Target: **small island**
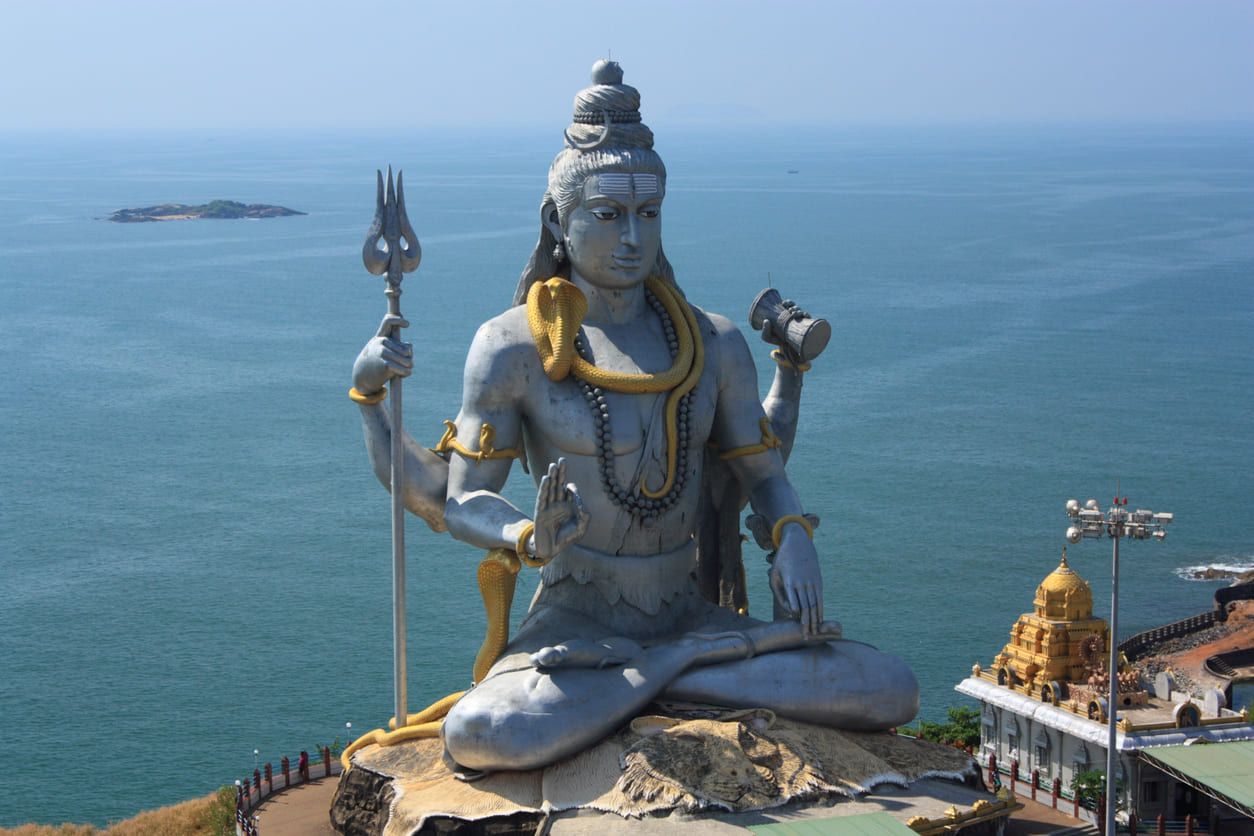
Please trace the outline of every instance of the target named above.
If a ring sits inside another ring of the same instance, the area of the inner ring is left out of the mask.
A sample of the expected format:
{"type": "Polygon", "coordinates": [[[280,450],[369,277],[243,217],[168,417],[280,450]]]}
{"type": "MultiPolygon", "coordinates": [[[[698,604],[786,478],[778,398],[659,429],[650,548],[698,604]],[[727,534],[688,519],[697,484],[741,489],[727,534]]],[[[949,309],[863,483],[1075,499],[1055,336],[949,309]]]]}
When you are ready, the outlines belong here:
{"type": "Polygon", "coordinates": [[[221,219],[237,219],[244,218],[253,219],[305,215],[306,213],[280,206],[263,204],[244,204],[236,201],[224,200],[214,200],[204,205],[164,204],[150,207],[121,209],[114,212],[107,220],[120,223],[134,223],[204,218],[221,219]]]}

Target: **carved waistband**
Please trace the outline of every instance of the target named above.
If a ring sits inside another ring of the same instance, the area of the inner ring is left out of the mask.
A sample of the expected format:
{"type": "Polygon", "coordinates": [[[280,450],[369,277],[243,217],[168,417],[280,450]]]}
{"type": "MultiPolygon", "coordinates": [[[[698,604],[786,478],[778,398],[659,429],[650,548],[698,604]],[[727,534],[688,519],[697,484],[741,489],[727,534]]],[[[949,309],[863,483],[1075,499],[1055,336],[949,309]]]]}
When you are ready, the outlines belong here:
{"type": "Polygon", "coordinates": [[[540,570],[543,587],[552,587],[568,577],[580,584],[591,584],[613,605],[622,600],[649,615],[656,615],[662,603],[671,601],[682,592],[691,588],[690,578],[696,566],[696,542],[690,541],[676,550],[652,556],[626,556],[612,555],[576,545],[569,547],[540,570]]]}

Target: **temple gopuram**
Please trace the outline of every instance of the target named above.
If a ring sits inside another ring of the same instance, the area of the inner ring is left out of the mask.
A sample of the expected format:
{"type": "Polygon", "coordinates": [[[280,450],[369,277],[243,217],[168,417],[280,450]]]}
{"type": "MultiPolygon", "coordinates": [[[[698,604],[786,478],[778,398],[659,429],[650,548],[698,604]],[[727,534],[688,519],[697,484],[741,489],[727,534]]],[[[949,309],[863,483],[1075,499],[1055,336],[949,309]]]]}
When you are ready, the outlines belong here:
{"type": "MultiPolygon", "coordinates": [[[[1093,617],[1093,601],[1090,586],[1068,566],[1065,551],[1060,564],[1037,588],[1033,613],[1023,614],[1011,630],[1011,640],[995,658],[992,671],[999,685],[1073,711],[1083,710],[1091,719],[1101,719],[1106,713],[1106,696],[1109,692],[1109,675],[1106,662],[1109,631],[1107,621],[1093,617]]],[[[1140,675],[1122,660],[1119,676],[1120,705],[1146,705],[1150,694],[1140,687],[1140,675]]]]}

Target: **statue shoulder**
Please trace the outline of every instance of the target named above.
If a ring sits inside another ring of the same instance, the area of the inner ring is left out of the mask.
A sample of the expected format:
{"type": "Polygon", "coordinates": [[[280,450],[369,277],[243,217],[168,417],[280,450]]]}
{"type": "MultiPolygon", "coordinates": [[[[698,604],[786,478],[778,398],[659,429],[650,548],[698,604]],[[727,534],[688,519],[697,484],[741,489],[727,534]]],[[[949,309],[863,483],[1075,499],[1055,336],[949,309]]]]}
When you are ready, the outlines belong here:
{"type": "Polygon", "coordinates": [[[706,347],[707,361],[717,358],[718,363],[730,359],[734,362],[742,360],[749,355],[749,349],[742,333],[728,317],[718,314],[705,311],[693,304],[692,308],[706,347]]]}
{"type": "Polygon", "coordinates": [[[739,330],[729,318],[720,314],[705,311],[695,306],[692,306],[698,322],[701,326],[704,333],[708,333],[714,336],[721,342],[729,340],[744,340],[739,330]]]}
{"type": "Polygon", "coordinates": [[[472,346],[472,350],[476,347],[490,347],[498,346],[503,348],[521,343],[531,344],[532,340],[527,322],[525,305],[512,307],[486,321],[477,329],[472,346]]]}
{"type": "Polygon", "coordinates": [[[752,354],[743,334],[727,316],[704,311],[693,304],[693,311],[704,342],[706,367],[716,375],[721,389],[738,392],[752,392],[756,403],[757,383],[757,373],[752,354]]]}
{"type": "Polygon", "coordinates": [[[466,382],[506,388],[528,377],[533,368],[539,365],[539,357],[528,327],[525,308],[517,305],[483,323],[478,329],[472,341],[466,360],[466,382]]]}

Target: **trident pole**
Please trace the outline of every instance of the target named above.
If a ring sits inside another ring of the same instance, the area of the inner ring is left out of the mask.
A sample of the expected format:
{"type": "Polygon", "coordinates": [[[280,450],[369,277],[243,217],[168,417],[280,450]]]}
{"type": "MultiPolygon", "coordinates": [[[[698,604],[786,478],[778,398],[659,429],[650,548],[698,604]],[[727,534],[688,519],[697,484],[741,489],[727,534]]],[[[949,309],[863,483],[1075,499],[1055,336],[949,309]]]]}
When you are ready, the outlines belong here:
{"type": "MultiPolygon", "coordinates": [[[[402,173],[398,172],[394,186],[390,165],[385,188],[382,172],[377,170],[377,190],[376,211],[363,248],[363,262],[367,270],[374,275],[385,275],[389,315],[402,320],[399,304],[403,274],[416,269],[421,257],[421,250],[405,212],[402,173]]],[[[402,401],[402,378],[394,377],[389,381],[390,409],[390,476],[393,582],[394,708],[394,728],[403,728],[407,722],[406,626],[405,593],[404,514],[404,445],[402,401]]],[[[399,339],[402,325],[398,323],[391,334],[392,339],[399,339]]]]}

